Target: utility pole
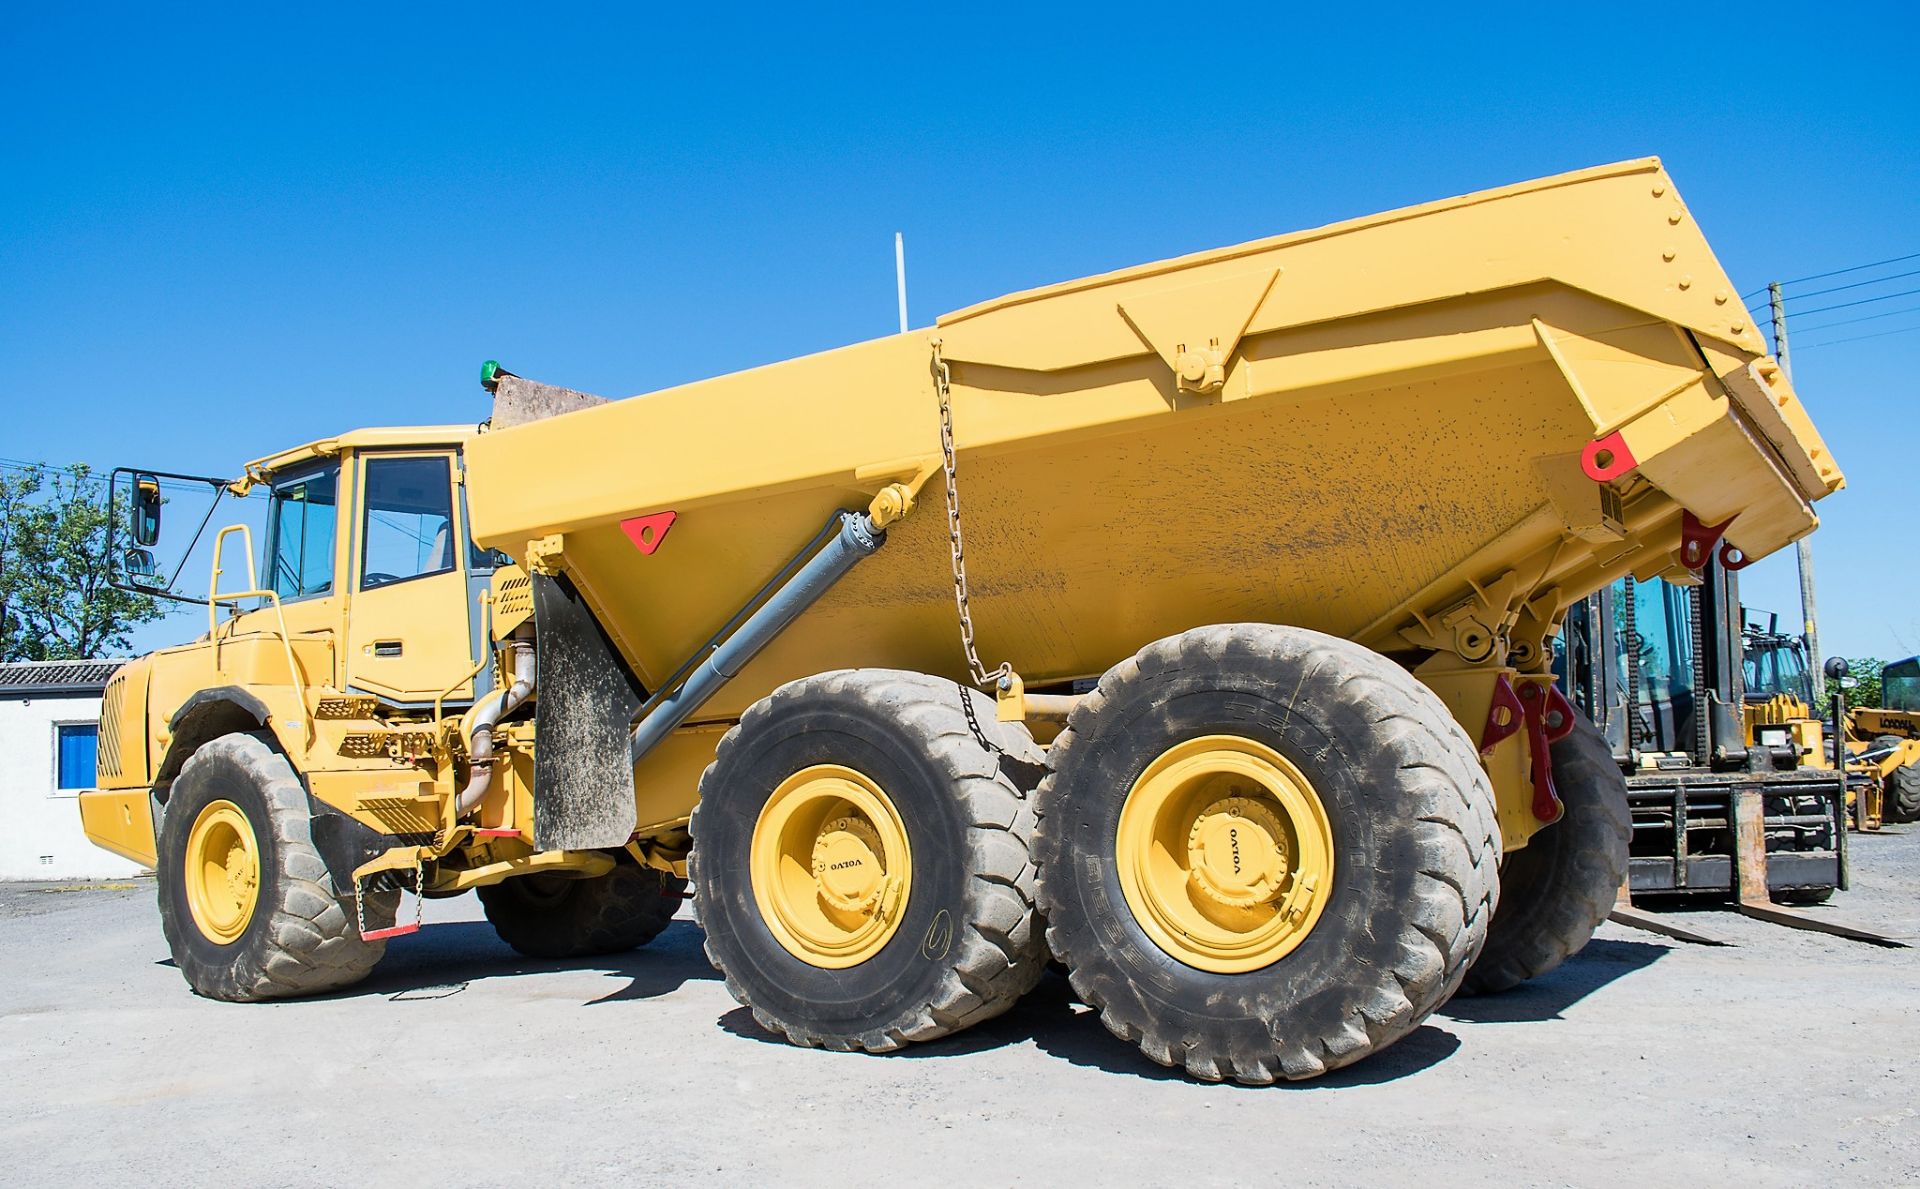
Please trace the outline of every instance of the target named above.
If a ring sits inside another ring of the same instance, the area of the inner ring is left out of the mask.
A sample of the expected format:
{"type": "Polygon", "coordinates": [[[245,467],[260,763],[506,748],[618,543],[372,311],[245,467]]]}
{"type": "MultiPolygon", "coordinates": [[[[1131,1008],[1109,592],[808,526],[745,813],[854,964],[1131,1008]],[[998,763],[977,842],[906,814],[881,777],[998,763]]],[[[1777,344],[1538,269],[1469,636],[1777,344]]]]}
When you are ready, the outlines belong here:
{"type": "MultiPolygon", "coordinates": [[[[1824,660],[1819,651],[1817,627],[1813,564],[1810,537],[1803,537],[1797,543],[1797,561],[1804,635],[1810,668],[1818,673],[1824,660]]],[[[1775,357],[1788,381],[1792,381],[1784,304],[1781,283],[1775,282],[1768,285],[1772,331],[1775,357]]]]}

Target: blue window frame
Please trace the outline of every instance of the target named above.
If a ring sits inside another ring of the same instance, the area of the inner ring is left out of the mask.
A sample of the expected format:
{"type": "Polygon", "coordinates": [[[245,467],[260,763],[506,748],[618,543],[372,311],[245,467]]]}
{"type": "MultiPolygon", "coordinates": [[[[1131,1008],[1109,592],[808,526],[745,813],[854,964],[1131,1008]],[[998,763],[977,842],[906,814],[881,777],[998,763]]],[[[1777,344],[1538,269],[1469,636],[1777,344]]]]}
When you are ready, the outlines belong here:
{"type": "Polygon", "coordinates": [[[97,723],[61,724],[56,726],[57,744],[57,788],[63,791],[93,788],[96,782],[97,723]]]}

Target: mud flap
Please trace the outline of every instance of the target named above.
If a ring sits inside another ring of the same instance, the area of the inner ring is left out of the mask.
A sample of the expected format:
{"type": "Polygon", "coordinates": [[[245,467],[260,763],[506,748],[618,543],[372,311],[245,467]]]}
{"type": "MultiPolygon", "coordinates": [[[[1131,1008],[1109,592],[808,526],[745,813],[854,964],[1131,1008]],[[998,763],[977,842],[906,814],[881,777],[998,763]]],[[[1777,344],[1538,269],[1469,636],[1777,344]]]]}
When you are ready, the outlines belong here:
{"type": "Polygon", "coordinates": [[[534,844],[538,850],[611,848],[626,845],[636,823],[635,792],[628,725],[645,697],[597,619],[567,578],[532,575],[536,649],[534,844]]]}

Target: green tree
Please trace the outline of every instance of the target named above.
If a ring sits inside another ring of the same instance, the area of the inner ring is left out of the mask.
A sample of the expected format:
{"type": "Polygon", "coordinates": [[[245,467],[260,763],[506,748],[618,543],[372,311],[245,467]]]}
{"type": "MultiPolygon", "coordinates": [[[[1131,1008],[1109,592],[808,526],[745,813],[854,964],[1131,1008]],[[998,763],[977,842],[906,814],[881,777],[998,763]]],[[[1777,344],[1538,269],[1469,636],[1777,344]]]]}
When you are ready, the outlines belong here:
{"type": "MultiPolygon", "coordinates": [[[[1885,662],[1876,658],[1848,658],[1849,676],[1857,680],[1858,685],[1846,691],[1848,707],[1880,707],[1883,703],[1883,691],[1881,677],[1885,662]]],[[[1829,707],[1840,691],[1837,679],[1825,678],[1825,706],[1829,707]]]]}
{"type": "Polygon", "coordinates": [[[124,512],[119,500],[109,509],[104,486],[83,463],[61,468],[27,467],[10,477],[0,474],[0,661],[79,659],[125,650],[131,629],[163,616],[158,600],[111,586],[121,559],[107,555],[109,519],[124,512]]]}

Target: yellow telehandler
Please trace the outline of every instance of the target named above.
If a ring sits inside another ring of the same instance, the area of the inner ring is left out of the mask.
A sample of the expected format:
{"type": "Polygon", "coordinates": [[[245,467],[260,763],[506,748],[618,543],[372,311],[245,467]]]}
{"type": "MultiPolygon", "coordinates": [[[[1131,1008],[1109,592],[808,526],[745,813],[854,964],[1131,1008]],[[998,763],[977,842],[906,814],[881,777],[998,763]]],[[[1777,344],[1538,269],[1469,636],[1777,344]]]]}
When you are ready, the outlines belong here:
{"type": "Polygon", "coordinates": [[[493,411],[478,428],[361,429],[261,458],[228,482],[125,470],[135,584],[174,595],[152,558],[168,484],[266,496],[263,542],[238,525],[213,538],[207,634],[123,667],[104,695],[97,790],[80,807],[96,842],[154,866],[173,959],[198,993],[238,1001],[325,991],[363,977],[410,922],[403,898],[476,892],[503,939],[529,954],[579,955],[634,947],[661,931],[689,883],[709,956],[761,1024],[801,1045],[885,1051],[947,1035],[1008,1009],[1054,957],[1110,1030],[1196,1077],[1258,1083],[1311,1077],[1393,1044],[1456,991],[1494,992],[1555,967],[1604,920],[1626,873],[1628,816],[1620,766],[1554,686],[1549,644],[1567,610],[1620,577],[1696,574],[1713,557],[1762,557],[1816,528],[1812,506],[1843,478],[1658,160],[1628,161],[1019,293],[943,316],[930,328],[611,402],[485,367],[493,411]]]}
{"type": "Polygon", "coordinates": [[[1859,796],[1865,799],[1862,810],[1863,828],[1920,821],[1920,657],[1909,657],[1886,665],[1881,672],[1881,707],[1849,707],[1845,716],[1845,743],[1848,753],[1848,770],[1864,778],[1859,796]]]}
{"type": "MultiPolygon", "coordinates": [[[[1841,720],[1840,745],[1845,747],[1852,821],[1858,830],[1878,830],[1881,825],[1920,822],[1920,658],[1910,657],[1887,664],[1881,672],[1882,706],[1847,706],[1841,720]]],[[[1831,746],[1821,742],[1830,725],[1815,716],[1812,677],[1802,637],[1780,633],[1773,615],[1765,628],[1751,623],[1746,629],[1746,727],[1751,745],[1790,746],[1805,766],[1822,767],[1834,764],[1831,746]]]]}

